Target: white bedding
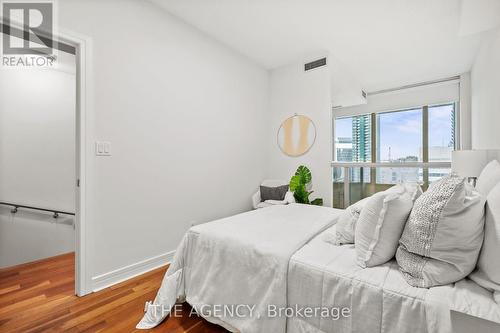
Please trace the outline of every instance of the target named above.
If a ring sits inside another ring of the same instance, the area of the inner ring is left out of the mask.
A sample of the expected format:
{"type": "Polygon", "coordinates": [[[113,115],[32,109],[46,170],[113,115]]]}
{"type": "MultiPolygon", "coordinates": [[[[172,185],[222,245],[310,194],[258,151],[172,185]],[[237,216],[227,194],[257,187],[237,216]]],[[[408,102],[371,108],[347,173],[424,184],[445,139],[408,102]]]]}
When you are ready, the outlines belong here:
{"type": "Polygon", "coordinates": [[[221,325],[232,331],[238,330],[244,333],[285,333],[287,320],[283,317],[277,318],[267,318],[267,305],[287,306],[287,275],[290,258],[295,252],[316,235],[335,223],[342,211],[331,208],[294,204],[284,206],[272,206],[267,208],[241,214],[191,228],[184,237],[176,253],[174,260],[166,274],[154,302],[154,306],[149,306],[146,314],[136,328],[153,328],[160,323],[168,313],[158,310],[157,304],[169,310],[175,300],[185,300],[195,307],[201,308],[202,305],[227,305],[244,304],[256,306],[253,317],[239,318],[235,316],[213,316],[208,313],[201,313],[206,319],[221,325]]]}
{"type": "MultiPolygon", "coordinates": [[[[452,331],[450,309],[492,321],[500,322],[500,308],[494,301],[491,293],[467,279],[454,284],[427,289],[410,286],[404,279],[394,260],[383,265],[363,269],[355,264],[356,252],[353,245],[335,246],[323,241],[324,235],[320,234],[295,253],[290,260],[288,279],[288,305],[308,306],[341,307],[346,306],[351,308],[350,316],[334,320],[320,317],[306,318],[295,317],[288,320],[287,333],[376,332],[386,333],[399,332],[408,332],[447,333],[452,331]]],[[[334,226],[324,233],[334,232],[334,226]]]]}

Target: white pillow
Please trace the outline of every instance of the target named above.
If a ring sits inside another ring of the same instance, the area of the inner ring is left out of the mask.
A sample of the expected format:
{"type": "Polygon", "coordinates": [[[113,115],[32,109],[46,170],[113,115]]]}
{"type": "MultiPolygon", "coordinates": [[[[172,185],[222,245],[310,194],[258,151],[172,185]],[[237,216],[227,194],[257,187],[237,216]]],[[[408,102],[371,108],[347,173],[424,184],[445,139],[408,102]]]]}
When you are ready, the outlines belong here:
{"type": "Polygon", "coordinates": [[[396,256],[397,261],[405,279],[410,285],[420,287],[430,287],[455,282],[467,276],[475,267],[483,239],[484,216],[484,198],[467,183],[464,178],[454,175],[449,175],[436,182],[416,201],[404,230],[396,256]]]}
{"type": "MultiPolygon", "coordinates": [[[[371,197],[367,197],[348,207],[345,211],[339,218],[336,230],[336,234],[333,238],[331,237],[328,239],[334,239],[333,244],[338,245],[355,243],[355,233],[356,225],[363,207],[369,199],[371,197]]],[[[413,203],[422,193],[422,189],[418,183],[409,183],[411,182],[402,184],[402,185],[412,199],[413,203]]],[[[395,185],[386,191],[395,191],[397,192],[401,190],[401,186],[395,185]]]]}
{"type": "Polygon", "coordinates": [[[500,183],[498,183],[490,192],[487,198],[485,225],[484,233],[485,232],[484,240],[477,265],[477,270],[470,275],[471,279],[481,286],[491,291],[498,293],[500,293],[500,266],[499,262],[500,248],[500,183]]]}
{"type": "Polygon", "coordinates": [[[354,236],[356,225],[360,215],[362,209],[370,197],[361,200],[345,209],[345,210],[339,217],[339,219],[336,225],[336,232],[333,243],[335,245],[350,244],[354,244],[354,236]]]}
{"type": "Polygon", "coordinates": [[[355,244],[357,263],[362,267],[370,267],[382,264],[392,259],[395,255],[402,232],[413,205],[412,197],[406,189],[404,185],[397,185],[388,190],[374,194],[364,206],[356,226],[355,235],[355,244]]]}
{"type": "MultiPolygon", "coordinates": [[[[407,182],[402,184],[403,185],[405,189],[411,197],[413,202],[414,202],[421,196],[423,192],[421,187],[418,183],[414,182],[407,182]]],[[[397,188],[397,186],[390,188],[396,190],[397,188]]]]}
{"type": "Polygon", "coordinates": [[[477,181],[476,188],[477,191],[486,197],[491,190],[500,182],[500,162],[494,160],[488,163],[481,173],[477,181]]]}
{"type": "Polygon", "coordinates": [[[284,202],[285,201],[290,204],[291,203],[295,203],[295,199],[293,195],[293,192],[289,191],[285,194],[284,202]]]}

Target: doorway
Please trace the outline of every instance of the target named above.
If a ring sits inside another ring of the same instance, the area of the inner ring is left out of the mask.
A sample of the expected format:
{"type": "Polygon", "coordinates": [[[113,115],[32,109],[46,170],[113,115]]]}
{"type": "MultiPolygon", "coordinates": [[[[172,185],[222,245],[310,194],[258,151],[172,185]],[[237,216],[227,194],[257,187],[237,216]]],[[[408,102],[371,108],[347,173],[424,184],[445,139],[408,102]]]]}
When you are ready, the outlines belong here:
{"type": "MultiPolygon", "coordinates": [[[[0,139],[2,150],[7,146],[7,155],[0,150],[0,170],[4,170],[3,174],[10,184],[0,181],[0,202],[4,203],[0,209],[12,220],[18,221],[29,216],[31,226],[35,225],[40,229],[43,225],[36,225],[37,220],[43,220],[52,231],[34,232],[10,251],[10,255],[20,257],[7,259],[2,266],[20,264],[29,260],[36,260],[73,249],[74,254],[75,276],[75,293],[80,297],[92,291],[87,284],[85,246],[85,184],[86,110],[87,104],[86,81],[88,77],[85,62],[90,41],[85,37],[70,33],[60,34],[54,38],[57,49],[55,63],[57,68],[39,68],[38,79],[30,78],[29,68],[17,75],[13,68],[1,68],[0,70],[10,70],[8,82],[10,95],[15,88],[14,84],[19,84],[18,100],[26,104],[30,114],[16,123],[1,116],[2,110],[11,109],[12,103],[7,104],[5,98],[0,106],[0,138],[3,133],[8,133],[10,138],[0,139]],[[47,97],[54,92],[57,87],[62,88],[59,95],[48,99],[54,104],[48,106],[53,125],[44,123],[42,107],[35,102],[36,98],[21,87],[23,82],[36,86],[35,82],[50,76],[54,84],[37,87],[46,92],[39,95],[47,97]],[[72,100],[72,115],[58,113],[56,105],[68,104],[72,100]],[[9,154],[18,157],[16,163],[6,168],[5,157],[9,154]],[[38,253],[33,253],[40,240],[45,240],[46,247],[38,253]],[[39,157],[22,161],[21,152],[26,156],[39,157]],[[17,138],[23,138],[23,143],[13,139],[17,125],[17,138]],[[28,134],[24,136],[19,136],[21,128],[28,134]],[[44,177],[43,170],[48,171],[48,176],[44,177]],[[33,144],[28,143],[28,138],[32,140],[33,144]],[[67,79],[72,76],[71,84],[67,79]],[[23,167],[17,169],[16,164],[23,167]],[[11,142],[17,142],[17,147],[11,142]]],[[[20,108],[15,108],[8,117],[15,117],[21,115],[20,108]]],[[[3,237],[8,237],[15,242],[12,232],[6,233],[2,232],[3,237]]],[[[5,26],[2,22],[2,35],[5,36],[5,26]]],[[[29,233],[29,227],[25,224],[24,231],[29,233]]]]}

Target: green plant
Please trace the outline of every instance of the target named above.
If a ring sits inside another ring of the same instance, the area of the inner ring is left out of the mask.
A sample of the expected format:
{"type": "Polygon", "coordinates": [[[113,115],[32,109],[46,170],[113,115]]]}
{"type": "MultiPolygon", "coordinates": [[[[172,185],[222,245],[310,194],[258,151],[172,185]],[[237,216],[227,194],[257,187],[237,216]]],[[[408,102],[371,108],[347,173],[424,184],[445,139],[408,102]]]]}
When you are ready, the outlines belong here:
{"type": "Polygon", "coordinates": [[[296,202],[298,203],[315,205],[322,206],[323,204],[323,198],[317,198],[311,201],[310,201],[309,197],[314,191],[307,191],[307,185],[312,181],[312,177],[311,172],[306,166],[300,165],[297,169],[294,176],[291,177],[289,187],[290,185],[290,191],[292,191],[296,202]]]}

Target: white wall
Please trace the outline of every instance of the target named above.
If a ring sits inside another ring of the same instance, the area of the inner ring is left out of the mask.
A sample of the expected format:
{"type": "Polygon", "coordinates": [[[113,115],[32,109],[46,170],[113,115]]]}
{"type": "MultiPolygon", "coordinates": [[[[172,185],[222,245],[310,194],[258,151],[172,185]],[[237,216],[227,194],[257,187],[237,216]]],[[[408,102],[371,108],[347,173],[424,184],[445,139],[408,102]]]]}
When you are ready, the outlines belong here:
{"type": "Polygon", "coordinates": [[[74,218],[69,216],[61,215],[58,219],[54,219],[51,214],[31,211],[19,209],[18,213],[14,214],[10,214],[10,208],[1,206],[0,209],[0,268],[12,266],[54,256],[60,254],[73,252],[75,247],[75,241],[73,225],[74,218]]]}
{"type": "Polygon", "coordinates": [[[476,149],[500,149],[500,132],[499,130],[500,118],[500,31],[498,28],[485,36],[477,56],[471,72],[471,93],[472,127],[472,147],[476,149]]]}
{"type": "Polygon", "coordinates": [[[331,80],[330,81],[332,105],[335,108],[346,107],[355,105],[366,104],[367,102],[366,98],[362,96],[363,88],[361,84],[346,64],[341,61],[331,54],[328,55],[328,69],[330,73],[331,80]]]}
{"type": "Polygon", "coordinates": [[[90,290],[104,280],[111,283],[140,267],[142,261],[173,251],[192,222],[199,223],[251,209],[251,196],[265,175],[265,137],[261,134],[267,125],[268,73],[248,60],[146,1],[101,1],[66,0],[59,2],[59,21],[62,28],[88,36],[92,39],[92,80],[88,86],[95,99],[88,116],[87,213],[87,285],[90,290]],[[95,157],[94,140],[111,141],[111,157],[95,157]]]}
{"type": "Polygon", "coordinates": [[[313,193],[310,198],[323,197],[325,207],[331,205],[332,180],[330,163],[332,159],[331,128],[331,101],[330,74],[326,66],[304,73],[304,64],[301,62],[294,65],[283,67],[271,71],[270,82],[270,115],[269,119],[271,127],[267,145],[269,151],[268,162],[269,160],[268,178],[289,180],[299,165],[306,165],[311,169],[313,180],[313,193]],[[282,153],[277,143],[277,132],[282,122],[287,118],[294,115],[295,113],[307,116],[313,121],[316,127],[316,140],[309,152],[299,157],[290,157],[282,153]]]}
{"type": "MultiPolygon", "coordinates": [[[[62,54],[58,61],[64,65],[53,69],[13,68],[0,68],[0,201],[74,212],[75,200],[75,57],[62,54]]],[[[72,225],[73,217],[61,217],[55,221],[50,213],[37,212],[20,209],[17,214],[10,214],[10,208],[1,206],[0,211],[0,267],[9,266],[60,254],[74,251],[74,231],[72,225]]]]}

